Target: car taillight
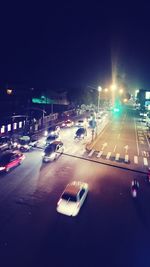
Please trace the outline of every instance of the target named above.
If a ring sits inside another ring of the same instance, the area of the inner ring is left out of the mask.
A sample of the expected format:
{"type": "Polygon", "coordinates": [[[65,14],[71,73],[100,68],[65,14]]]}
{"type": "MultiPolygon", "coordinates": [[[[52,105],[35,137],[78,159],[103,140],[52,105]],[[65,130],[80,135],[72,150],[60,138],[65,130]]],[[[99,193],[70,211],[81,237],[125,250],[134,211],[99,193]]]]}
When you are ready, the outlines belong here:
{"type": "Polygon", "coordinates": [[[62,200],[60,199],[57,204],[57,206],[59,206],[62,200]]]}

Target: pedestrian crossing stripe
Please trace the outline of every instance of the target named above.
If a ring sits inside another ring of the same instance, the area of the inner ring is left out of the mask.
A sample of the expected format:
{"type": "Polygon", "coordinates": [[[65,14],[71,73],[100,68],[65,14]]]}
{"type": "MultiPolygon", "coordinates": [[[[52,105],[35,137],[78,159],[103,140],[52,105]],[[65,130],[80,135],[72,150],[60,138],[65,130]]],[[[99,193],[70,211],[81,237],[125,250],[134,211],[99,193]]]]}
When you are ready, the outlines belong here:
{"type": "Polygon", "coordinates": [[[111,151],[110,153],[109,151],[106,157],[106,159],[109,159],[111,155],[111,151]]]}
{"type": "Polygon", "coordinates": [[[129,161],[129,157],[126,153],[125,158],[125,162],[128,162],[129,161]]]}
{"type": "Polygon", "coordinates": [[[119,159],[120,154],[118,153],[117,152],[115,159],[117,162],[119,159]]]}
{"type": "Polygon", "coordinates": [[[138,164],[138,157],[136,156],[134,156],[134,163],[137,164],[138,164]]]}
{"type": "Polygon", "coordinates": [[[145,166],[148,166],[148,163],[147,158],[144,157],[143,160],[145,166]]]}
{"type": "Polygon", "coordinates": [[[93,148],[88,155],[88,157],[91,157],[95,151],[93,148]]]}
{"type": "Polygon", "coordinates": [[[100,158],[103,152],[104,151],[100,151],[97,155],[97,158],[100,158]]]}

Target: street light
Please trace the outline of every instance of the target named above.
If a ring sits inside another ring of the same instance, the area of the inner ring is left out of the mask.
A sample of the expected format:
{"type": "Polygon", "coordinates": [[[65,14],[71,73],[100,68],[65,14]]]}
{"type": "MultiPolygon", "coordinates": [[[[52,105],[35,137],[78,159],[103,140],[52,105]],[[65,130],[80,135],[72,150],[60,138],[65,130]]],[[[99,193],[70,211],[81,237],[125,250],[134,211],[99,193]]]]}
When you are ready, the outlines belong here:
{"type": "Polygon", "coordinates": [[[117,88],[116,84],[112,84],[111,87],[111,88],[113,91],[117,89],[117,88]]]}
{"type": "Polygon", "coordinates": [[[99,113],[100,98],[100,93],[102,90],[101,86],[98,86],[98,109],[97,107],[99,113]]]}
{"type": "Polygon", "coordinates": [[[122,94],[123,94],[123,89],[121,89],[123,88],[119,89],[119,93],[122,94]]]}

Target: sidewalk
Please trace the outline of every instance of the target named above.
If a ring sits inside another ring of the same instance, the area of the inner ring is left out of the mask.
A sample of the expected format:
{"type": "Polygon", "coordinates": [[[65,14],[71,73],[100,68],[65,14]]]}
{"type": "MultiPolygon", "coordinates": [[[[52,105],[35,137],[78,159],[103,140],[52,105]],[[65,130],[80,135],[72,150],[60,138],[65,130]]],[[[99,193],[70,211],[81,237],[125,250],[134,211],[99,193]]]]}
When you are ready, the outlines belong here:
{"type": "Polygon", "coordinates": [[[93,150],[98,152],[99,150],[98,146],[99,142],[99,140],[100,136],[103,131],[107,126],[109,121],[109,119],[106,120],[106,121],[101,124],[98,128],[97,134],[94,138],[93,141],[91,141],[86,144],[86,148],[87,152],[89,152],[93,150]]]}

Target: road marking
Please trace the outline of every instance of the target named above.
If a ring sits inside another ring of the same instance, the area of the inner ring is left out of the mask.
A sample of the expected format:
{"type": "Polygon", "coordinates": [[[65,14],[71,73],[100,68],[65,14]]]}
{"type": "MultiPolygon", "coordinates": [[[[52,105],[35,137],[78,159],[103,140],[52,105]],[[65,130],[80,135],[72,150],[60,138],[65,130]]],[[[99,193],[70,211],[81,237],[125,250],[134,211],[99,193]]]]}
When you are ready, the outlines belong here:
{"type": "Polygon", "coordinates": [[[147,158],[144,157],[143,160],[145,166],[148,166],[148,163],[147,158]]]}
{"type": "Polygon", "coordinates": [[[111,151],[110,153],[109,151],[106,157],[106,159],[109,159],[111,155],[111,151]]]}
{"type": "Polygon", "coordinates": [[[117,162],[119,159],[120,154],[118,153],[117,152],[115,159],[117,162]]]}
{"type": "Polygon", "coordinates": [[[129,155],[126,154],[125,157],[125,162],[127,163],[129,160],[129,155]]]}
{"type": "Polygon", "coordinates": [[[117,145],[115,145],[113,152],[115,152],[117,145]]]}
{"type": "Polygon", "coordinates": [[[95,151],[93,148],[88,155],[88,157],[91,157],[95,151]]]}
{"type": "Polygon", "coordinates": [[[100,158],[103,152],[104,151],[100,151],[97,155],[97,158],[100,158]]]}
{"type": "Polygon", "coordinates": [[[134,163],[137,164],[138,164],[138,157],[136,156],[134,156],[134,163]]]}
{"type": "Polygon", "coordinates": [[[139,147],[138,142],[137,133],[136,126],[135,119],[134,117],[134,121],[135,133],[136,138],[137,152],[138,157],[139,155],[139,147]]]}

